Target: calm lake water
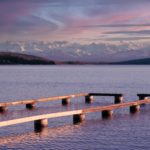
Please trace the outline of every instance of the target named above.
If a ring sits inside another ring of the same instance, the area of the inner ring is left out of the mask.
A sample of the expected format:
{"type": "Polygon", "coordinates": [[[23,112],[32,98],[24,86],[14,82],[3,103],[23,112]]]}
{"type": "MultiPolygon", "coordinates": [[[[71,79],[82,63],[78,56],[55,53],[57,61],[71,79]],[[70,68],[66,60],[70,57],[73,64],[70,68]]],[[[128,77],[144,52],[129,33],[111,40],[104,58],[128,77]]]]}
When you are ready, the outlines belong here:
{"type": "MultiPolygon", "coordinates": [[[[150,150],[150,106],[147,104],[144,108],[143,106],[138,114],[131,115],[128,108],[122,108],[114,111],[114,114],[112,118],[108,120],[101,120],[101,112],[86,115],[86,119],[83,123],[76,125],[72,125],[72,116],[68,117],[53,119],[49,119],[49,127],[39,133],[34,132],[33,122],[16,125],[0,128],[0,150],[11,149],[20,149],[33,150],[37,149],[46,150],[101,150],[150,150]]],[[[2,102],[29,99],[38,99],[38,98],[55,96],[85,92],[99,92],[124,93],[124,101],[131,101],[139,99],[136,95],[138,93],[150,93],[150,66],[96,66],[92,65],[82,66],[23,66],[0,66],[0,101],[2,102]]],[[[37,104],[36,110],[26,110],[24,106],[20,106],[10,107],[5,114],[0,114],[0,121],[39,114],[69,110],[105,105],[113,104],[113,97],[96,97],[94,102],[90,105],[84,103],[84,97],[81,98],[73,99],[68,107],[61,106],[61,101],[41,103],[37,104]]]]}

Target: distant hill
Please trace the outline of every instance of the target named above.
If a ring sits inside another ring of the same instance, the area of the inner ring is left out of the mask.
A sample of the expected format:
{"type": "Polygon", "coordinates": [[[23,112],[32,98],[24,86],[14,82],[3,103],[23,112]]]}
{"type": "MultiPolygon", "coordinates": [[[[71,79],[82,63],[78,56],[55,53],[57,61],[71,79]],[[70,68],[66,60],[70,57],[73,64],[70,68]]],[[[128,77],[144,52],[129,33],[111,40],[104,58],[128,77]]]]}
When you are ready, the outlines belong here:
{"type": "Polygon", "coordinates": [[[96,65],[104,65],[108,64],[107,65],[111,64],[116,65],[133,65],[131,64],[136,65],[150,65],[150,58],[138,59],[125,61],[115,62],[98,62],[100,63],[94,62],[96,63],[92,62],[88,62],[76,61],[53,61],[46,58],[36,56],[25,54],[10,52],[0,52],[0,64],[22,64],[37,65],[41,64],[44,65],[48,64],[52,65],[57,64],[64,65],[62,64],[77,65],[91,64],[96,65]]]}
{"type": "Polygon", "coordinates": [[[112,63],[115,64],[122,64],[131,65],[129,64],[133,65],[131,64],[136,65],[150,65],[150,58],[146,58],[142,59],[138,59],[126,61],[118,62],[112,63]]]}
{"type": "Polygon", "coordinates": [[[29,64],[33,65],[44,64],[49,64],[54,65],[55,63],[56,62],[47,59],[35,56],[24,54],[17,53],[7,52],[0,52],[0,64],[29,64]]]}

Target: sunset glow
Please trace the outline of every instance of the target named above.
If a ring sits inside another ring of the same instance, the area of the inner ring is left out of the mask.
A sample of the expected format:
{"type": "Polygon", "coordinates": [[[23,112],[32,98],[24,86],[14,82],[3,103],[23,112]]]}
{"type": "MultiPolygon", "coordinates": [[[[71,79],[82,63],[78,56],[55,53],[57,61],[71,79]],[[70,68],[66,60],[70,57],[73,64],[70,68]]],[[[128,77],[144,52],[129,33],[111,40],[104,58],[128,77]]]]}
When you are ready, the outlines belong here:
{"type": "Polygon", "coordinates": [[[150,1],[146,0],[128,0],[124,1],[116,0],[84,0],[80,1],[68,0],[19,0],[2,0],[0,3],[0,35],[1,33],[0,39],[1,41],[10,40],[39,40],[50,41],[48,40],[57,41],[66,40],[68,41],[87,42],[87,38],[89,38],[88,42],[93,39],[105,40],[109,39],[113,39],[119,36],[122,38],[127,38],[132,36],[136,38],[137,37],[143,39],[143,37],[149,38],[150,26],[149,17],[150,19],[150,10],[149,12],[150,1]]]}

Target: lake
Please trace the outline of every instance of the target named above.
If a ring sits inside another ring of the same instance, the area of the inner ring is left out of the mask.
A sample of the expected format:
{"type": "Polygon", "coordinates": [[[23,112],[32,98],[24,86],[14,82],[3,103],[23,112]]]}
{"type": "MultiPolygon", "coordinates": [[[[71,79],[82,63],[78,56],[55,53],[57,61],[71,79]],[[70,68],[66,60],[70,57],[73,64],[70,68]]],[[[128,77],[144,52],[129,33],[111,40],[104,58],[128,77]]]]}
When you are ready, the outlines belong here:
{"type": "MultiPolygon", "coordinates": [[[[75,149],[90,150],[136,150],[149,150],[150,148],[149,142],[150,132],[150,105],[143,106],[138,114],[131,115],[128,108],[123,108],[115,110],[112,118],[108,120],[101,120],[101,113],[94,113],[86,115],[86,119],[83,123],[76,125],[72,125],[72,117],[68,117],[53,119],[49,119],[49,127],[44,129],[41,133],[34,132],[33,123],[32,122],[5,127],[0,128],[0,149],[24,149],[33,150],[37,149],[46,150],[71,150],[75,149]]],[[[84,65],[48,66],[25,66],[20,65],[16,66],[0,66],[0,101],[3,102],[30,99],[36,99],[46,97],[65,95],[69,94],[87,92],[124,93],[124,101],[131,101],[139,99],[136,95],[138,93],[150,93],[150,67],[143,65],[139,66],[129,65],[131,66],[123,65],[84,65]]],[[[84,103],[84,97],[78,98],[72,100],[70,105],[66,107],[61,106],[61,101],[56,101],[43,103],[39,103],[34,110],[26,110],[25,106],[21,106],[10,107],[6,113],[0,115],[0,121],[5,120],[40,114],[69,110],[99,106],[108,105],[114,102],[112,97],[96,97],[94,102],[90,105],[84,103]]]]}

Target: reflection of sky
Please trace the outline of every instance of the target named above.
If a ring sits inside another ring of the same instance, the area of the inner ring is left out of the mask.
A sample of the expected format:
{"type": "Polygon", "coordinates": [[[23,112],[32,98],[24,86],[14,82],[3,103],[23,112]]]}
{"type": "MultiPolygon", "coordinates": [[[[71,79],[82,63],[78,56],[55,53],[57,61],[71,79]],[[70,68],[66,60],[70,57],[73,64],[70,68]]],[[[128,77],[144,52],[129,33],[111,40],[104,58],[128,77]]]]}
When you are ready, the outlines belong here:
{"type": "Polygon", "coordinates": [[[147,40],[149,39],[150,25],[149,19],[150,17],[150,13],[149,9],[150,5],[150,0],[124,0],[126,1],[116,0],[79,0],[40,0],[2,0],[0,3],[0,40],[54,40],[66,40],[70,41],[74,40],[80,42],[78,41],[83,41],[88,38],[88,42],[92,42],[92,39],[99,39],[100,41],[111,40],[119,38],[125,39],[138,38],[147,40]]]}

